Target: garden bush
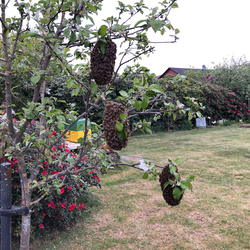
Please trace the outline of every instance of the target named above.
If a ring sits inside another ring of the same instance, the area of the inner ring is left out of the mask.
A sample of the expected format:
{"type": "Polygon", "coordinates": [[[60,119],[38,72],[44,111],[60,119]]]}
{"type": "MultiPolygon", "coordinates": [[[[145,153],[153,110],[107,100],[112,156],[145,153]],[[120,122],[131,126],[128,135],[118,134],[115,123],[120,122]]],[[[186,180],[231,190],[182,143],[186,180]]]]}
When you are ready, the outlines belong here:
{"type": "MultiPolygon", "coordinates": [[[[84,203],[87,199],[87,193],[89,186],[101,187],[100,179],[96,170],[96,169],[84,171],[85,172],[78,173],[79,170],[89,164],[87,157],[83,157],[76,168],[71,169],[75,174],[64,175],[57,178],[57,188],[55,189],[48,186],[47,190],[51,195],[46,195],[39,201],[40,191],[38,188],[32,195],[32,199],[40,202],[34,202],[31,215],[32,226],[32,230],[35,235],[41,235],[57,229],[62,229],[73,224],[81,216],[84,203]]],[[[67,161],[67,157],[77,158],[78,156],[71,152],[65,144],[65,140],[61,140],[57,146],[52,146],[54,162],[51,162],[44,160],[41,166],[35,182],[30,184],[31,185],[41,182],[44,182],[49,175],[54,175],[64,170],[71,163],[67,161]]],[[[18,161],[14,158],[0,157],[0,162],[10,162],[12,169],[12,204],[19,207],[22,202],[21,199],[21,185],[17,165],[18,161]]],[[[28,169],[27,173],[30,177],[38,155],[35,151],[28,151],[25,156],[25,163],[28,169]]],[[[12,221],[12,234],[19,237],[21,229],[21,216],[13,216],[12,221]]],[[[29,125],[26,131],[31,134],[37,132],[36,122],[33,120],[29,125]]],[[[53,129],[52,132],[45,135],[49,138],[57,139],[57,132],[53,129]]],[[[3,131],[8,131],[6,127],[3,131]]]]}

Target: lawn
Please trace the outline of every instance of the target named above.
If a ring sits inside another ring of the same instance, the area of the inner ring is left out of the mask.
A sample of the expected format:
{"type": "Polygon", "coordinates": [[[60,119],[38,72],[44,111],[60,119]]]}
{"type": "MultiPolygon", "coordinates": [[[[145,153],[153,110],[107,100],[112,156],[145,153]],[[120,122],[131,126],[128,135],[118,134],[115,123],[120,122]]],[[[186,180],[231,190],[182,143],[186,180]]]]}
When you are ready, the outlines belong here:
{"type": "Polygon", "coordinates": [[[32,242],[31,250],[52,249],[98,250],[109,249],[115,250],[140,249],[161,250],[172,249],[250,249],[250,189],[249,185],[250,179],[250,128],[241,128],[237,125],[226,127],[217,127],[209,129],[198,129],[187,131],[136,136],[131,138],[127,148],[121,151],[122,155],[151,159],[159,165],[166,165],[168,158],[182,157],[178,166],[180,174],[183,178],[192,174],[196,176],[192,191],[186,191],[180,205],[176,207],[171,207],[167,205],[162,196],[159,181],[142,180],[143,172],[129,167],[119,167],[115,170],[110,170],[108,174],[100,177],[103,185],[102,189],[91,188],[90,202],[85,205],[85,217],[74,226],[61,233],[57,233],[52,237],[47,236],[41,241],[36,240],[32,242]]]}

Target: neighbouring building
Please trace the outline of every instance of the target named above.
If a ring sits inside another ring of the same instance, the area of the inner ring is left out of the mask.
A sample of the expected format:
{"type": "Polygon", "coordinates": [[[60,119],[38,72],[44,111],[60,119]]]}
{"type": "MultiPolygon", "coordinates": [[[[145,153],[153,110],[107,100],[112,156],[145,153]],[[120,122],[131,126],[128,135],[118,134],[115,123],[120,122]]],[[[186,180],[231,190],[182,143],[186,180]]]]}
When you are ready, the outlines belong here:
{"type": "Polygon", "coordinates": [[[206,67],[204,66],[203,65],[202,69],[186,68],[179,68],[169,67],[162,75],[158,76],[155,77],[158,79],[160,79],[167,75],[184,75],[184,72],[187,71],[194,70],[196,72],[206,70],[206,67]]]}

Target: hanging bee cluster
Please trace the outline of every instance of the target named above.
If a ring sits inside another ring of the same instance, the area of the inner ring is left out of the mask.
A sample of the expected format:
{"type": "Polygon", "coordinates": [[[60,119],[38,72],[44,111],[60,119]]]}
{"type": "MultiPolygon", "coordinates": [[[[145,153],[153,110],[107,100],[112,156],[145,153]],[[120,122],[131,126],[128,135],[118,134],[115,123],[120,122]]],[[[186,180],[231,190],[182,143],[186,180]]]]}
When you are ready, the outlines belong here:
{"type": "Polygon", "coordinates": [[[122,139],[118,138],[116,126],[116,121],[122,122],[121,121],[120,114],[122,114],[126,113],[124,108],[122,104],[116,103],[118,102],[109,101],[105,106],[104,114],[104,118],[103,125],[106,142],[110,149],[119,150],[126,147],[127,145],[128,140],[130,132],[128,128],[129,126],[128,119],[126,116],[126,120],[124,124],[127,135],[126,139],[124,140],[120,140],[122,139]]]}
{"type": "MultiPolygon", "coordinates": [[[[170,185],[168,185],[164,190],[164,184],[170,180],[175,181],[175,177],[174,174],[171,174],[170,171],[169,165],[166,165],[161,173],[160,172],[159,179],[160,183],[162,191],[163,191],[163,196],[165,200],[170,206],[174,206],[179,205],[184,193],[181,195],[179,199],[174,199],[172,192],[173,192],[173,187],[170,185]]],[[[178,173],[179,174],[177,167],[176,168],[176,173],[178,173]]],[[[181,178],[180,179],[180,174],[179,176],[179,182],[181,178]]]]}
{"type": "Polygon", "coordinates": [[[105,38],[106,42],[102,41],[103,40],[98,40],[93,49],[91,53],[91,66],[90,64],[91,72],[91,77],[95,80],[96,84],[100,85],[104,85],[109,84],[113,76],[114,69],[116,57],[116,45],[111,39],[105,38]]]}

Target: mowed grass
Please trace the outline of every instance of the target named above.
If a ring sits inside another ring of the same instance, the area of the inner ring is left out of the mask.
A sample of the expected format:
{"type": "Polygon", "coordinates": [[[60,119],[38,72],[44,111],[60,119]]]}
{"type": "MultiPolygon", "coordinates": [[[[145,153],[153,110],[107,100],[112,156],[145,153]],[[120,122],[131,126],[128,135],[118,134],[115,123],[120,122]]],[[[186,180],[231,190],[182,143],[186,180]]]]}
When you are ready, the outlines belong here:
{"type": "Polygon", "coordinates": [[[90,203],[85,205],[85,217],[75,225],[64,232],[56,234],[56,237],[43,238],[42,241],[33,241],[31,249],[60,249],[65,250],[72,249],[97,250],[110,249],[114,250],[141,249],[159,250],[174,249],[250,249],[250,154],[250,129],[235,125],[228,127],[217,127],[210,129],[203,129],[179,132],[137,136],[130,138],[128,147],[120,152],[124,155],[152,159],[156,164],[164,166],[169,158],[181,157],[181,162],[178,166],[180,173],[183,178],[193,173],[196,177],[193,184],[194,192],[186,191],[180,205],[176,207],[171,207],[167,205],[162,196],[159,181],[142,180],[143,172],[127,167],[119,167],[115,170],[111,170],[107,175],[100,176],[103,185],[102,189],[91,188],[90,203]]]}

